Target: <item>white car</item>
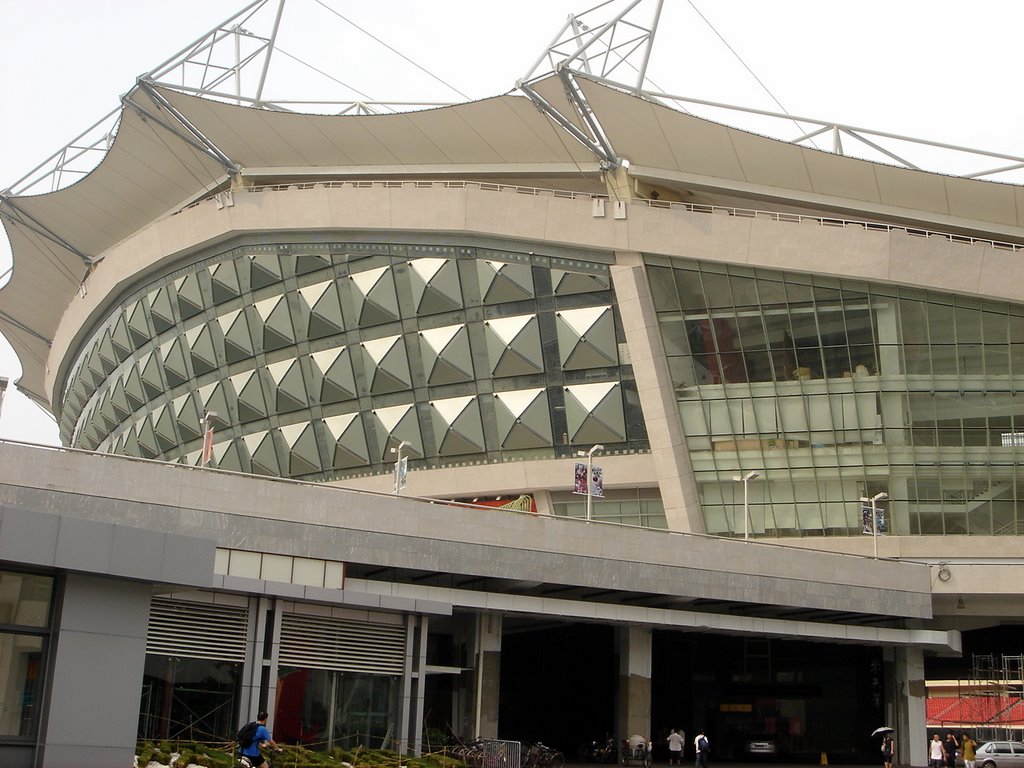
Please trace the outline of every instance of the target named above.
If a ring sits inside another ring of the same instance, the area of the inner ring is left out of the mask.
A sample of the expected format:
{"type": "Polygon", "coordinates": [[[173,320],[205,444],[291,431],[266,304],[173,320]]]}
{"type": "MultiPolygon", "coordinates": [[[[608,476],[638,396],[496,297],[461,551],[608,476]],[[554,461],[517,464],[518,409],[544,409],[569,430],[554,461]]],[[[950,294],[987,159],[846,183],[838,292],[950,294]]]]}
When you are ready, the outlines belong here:
{"type": "Polygon", "coordinates": [[[1024,768],[1024,743],[1013,741],[992,741],[984,744],[976,749],[976,763],[979,768],[1024,768]]]}

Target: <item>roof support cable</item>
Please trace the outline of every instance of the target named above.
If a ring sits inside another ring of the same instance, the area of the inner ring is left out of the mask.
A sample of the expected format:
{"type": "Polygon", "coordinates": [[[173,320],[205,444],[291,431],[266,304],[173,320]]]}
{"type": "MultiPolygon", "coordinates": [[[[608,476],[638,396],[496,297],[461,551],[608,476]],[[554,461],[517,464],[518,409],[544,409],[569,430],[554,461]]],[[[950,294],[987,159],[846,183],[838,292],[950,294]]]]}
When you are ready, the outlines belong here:
{"type": "Polygon", "coordinates": [[[177,127],[132,99],[130,94],[122,97],[122,102],[145,118],[156,123],[186,143],[222,165],[230,177],[240,173],[240,167],[234,162],[188,120],[148,81],[140,80],[138,85],[159,107],[168,111],[182,127],[177,127]]]}
{"type": "Polygon", "coordinates": [[[13,224],[22,226],[27,229],[73,254],[79,258],[86,267],[91,267],[100,260],[83,252],[17,206],[10,197],[0,192],[0,216],[6,219],[13,224]],[[11,210],[17,215],[12,215],[11,210]]]}
{"type": "Polygon", "coordinates": [[[48,348],[53,344],[51,339],[37,332],[12,316],[4,312],[0,312],[0,322],[9,324],[10,328],[15,328],[44,343],[48,348]]]}

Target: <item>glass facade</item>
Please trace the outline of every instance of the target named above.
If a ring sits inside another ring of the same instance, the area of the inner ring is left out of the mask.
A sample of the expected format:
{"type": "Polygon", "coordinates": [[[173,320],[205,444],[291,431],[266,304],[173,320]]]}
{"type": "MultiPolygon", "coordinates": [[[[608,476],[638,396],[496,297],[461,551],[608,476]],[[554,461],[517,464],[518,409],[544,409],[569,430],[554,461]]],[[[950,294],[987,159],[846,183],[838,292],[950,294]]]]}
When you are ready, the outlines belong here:
{"type": "Polygon", "coordinates": [[[238,471],[319,480],[390,471],[392,447],[405,440],[413,469],[574,455],[575,447],[603,443],[609,451],[644,451],[649,447],[630,366],[621,363],[619,349],[624,340],[608,269],[608,257],[571,251],[543,254],[457,245],[326,242],[246,243],[214,251],[187,267],[153,281],[111,312],[82,350],[67,379],[60,417],[63,441],[75,447],[195,464],[203,460],[204,414],[215,412],[212,465],[238,471]]]}
{"type": "Polygon", "coordinates": [[[227,738],[236,731],[242,674],[242,663],[193,658],[178,658],[147,653],[140,708],[139,737],[146,739],[175,739],[207,741],[227,738]]]}
{"type": "Polygon", "coordinates": [[[43,685],[44,662],[49,636],[54,580],[47,576],[0,571],[0,704],[0,740],[8,741],[34,740],[38,729],[39,708],[43,685]]]}
{"type": "Polygon", "coordinates": [[[1024,383],[1024,306],[897,286],[649,256],[647,269],[686,440],[691,455],[708,533],[743,536],[746,485],[750,532],[758,536],[861,535],[867,499],[885,494],[876,504],[891,532],[899,534],[1017,534],[1022,520],[1020,450],[1024,443],[1024,401],[1018,393],[1024,383]],[[761,475],[747,483],[737,482],[753,470],[761,475]]]}
{"type": "Polygon", "coordinates": [[[399,697],[402,682],[399,677],[327,670],[282,667],[278,679],[278,695],[275,713],[275,739],[287,743],[303,744],[315,749],[329,750],[335,747],[395,748],[385,743],[399,732],[399,697]]]}
{"type": "MultiPolygon", "coordinates": [[[[605,490],[603,497],[592,497],[591,519],[598,521],[652,528],[668,528],[663,505],[658,488],[627,489],[605,490]]],[[[563,492],[551,492],[552,512],[558,516],[586,518],[587,499],[585,495],[563,492]]]]}

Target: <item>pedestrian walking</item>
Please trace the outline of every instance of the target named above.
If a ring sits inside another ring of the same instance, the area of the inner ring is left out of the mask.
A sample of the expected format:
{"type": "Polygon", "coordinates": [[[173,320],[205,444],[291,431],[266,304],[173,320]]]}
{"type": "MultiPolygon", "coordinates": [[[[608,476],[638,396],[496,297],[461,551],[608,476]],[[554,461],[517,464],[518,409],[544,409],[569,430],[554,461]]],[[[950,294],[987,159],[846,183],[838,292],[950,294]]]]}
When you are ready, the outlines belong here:
{"type": "Polygon", "coordinates": [[[955,736],[952,732],[948,732],[944,744],[944,755],[946,768],[956,768],[957,751],[960,746],[955,736]]]}
{"type": "Polygon", "coordinates": [[[886,733],[883,738],[881,748],[884,768],[892,768],[893,756],[895,749],[895,741],[891,733],[886,733]]]}
{"type": "Polygon", "coordinates": [[[708,768],[709,762],[710,746],[709,741],[704,733],[703,729],[699,729],[694,741],[695,749],[695,762],[696,768],[708,768]]]}
{"type": "Polygon", "coordinates": [[[965,768],[975,768],[977,742],[970,737],[967,733],[963,733],[960,741],[963,759],[965,764],[965,768]]]}
{"type": "Polygon", "coordinates": [[[261,768],[268,763],[260,751],[261,746],[265,745],[277,752],[283,751],[272,738],[270,732],[266,727],[266,723],[269,716],[267,712],[261,711],[254,722],[244,728],[246,734],[244,739],[240,733],[239,747],[240,762],[252,768],[261,768]],[[247,743],[242,743],[243,739],[247,743]]]}
{"type": "Polygon", "coordinates": [[[682,756],[684,745],[684,736],[679,733],[676,729],[672,729],[667,739],[669,754],[669,765],[681,766],[682,762],[682,756]]]}
{"type": "Polygon", "coordinates": [[[944,768],[945,762],[945,746],[941,738],[939,733],[935,733],[929,745],[929,768],[944,768]]]}

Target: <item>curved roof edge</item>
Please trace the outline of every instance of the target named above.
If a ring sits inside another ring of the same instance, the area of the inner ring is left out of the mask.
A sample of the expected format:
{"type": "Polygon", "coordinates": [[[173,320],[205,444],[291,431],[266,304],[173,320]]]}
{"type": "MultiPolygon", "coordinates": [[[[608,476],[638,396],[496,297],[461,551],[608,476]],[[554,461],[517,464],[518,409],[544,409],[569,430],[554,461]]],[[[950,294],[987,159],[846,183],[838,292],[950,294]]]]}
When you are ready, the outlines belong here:
{"type": "MultiPolygon", "coordinates": [[[[193,202],[232,183],[251,183],[250,169],[259,171],[259,180],[294,179],[299,170],[339,178],[457,178],[550,179],[552,189],[572,169],[596,179],[596,157],[526,97],[509,95],[415,113],[329,116],[251,109],[142,84],[124,98],[120,126],[112,148],[99,166],[75,185],[49,194],[0,199],[0,211],[14,251],[13,277],[0,293],[0,330],[9,338],[25,369],[19,387],[41,401],[50,345],[63,314],[85,283],[90,265],[127,238],[193,202]]],[[[831,212],[839,210],[873,219],[909,221],[996,235],[1001,239],[1024,242],[1024,187],[948,176],[859,160],[797,146],[695,117],[581,77],[579,81],[594,115],[618,156],[672,184],[681,196],[701,193],[697,178],[720,193],[831,212]]],[[[533,84],[563,111],[571,109],[556,74],[533,84]]]]}

